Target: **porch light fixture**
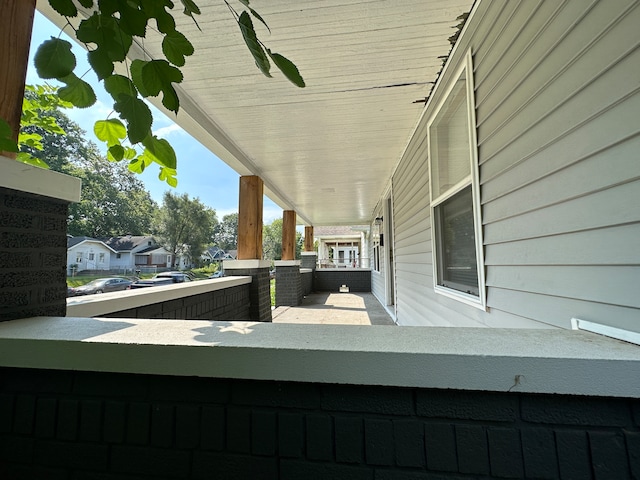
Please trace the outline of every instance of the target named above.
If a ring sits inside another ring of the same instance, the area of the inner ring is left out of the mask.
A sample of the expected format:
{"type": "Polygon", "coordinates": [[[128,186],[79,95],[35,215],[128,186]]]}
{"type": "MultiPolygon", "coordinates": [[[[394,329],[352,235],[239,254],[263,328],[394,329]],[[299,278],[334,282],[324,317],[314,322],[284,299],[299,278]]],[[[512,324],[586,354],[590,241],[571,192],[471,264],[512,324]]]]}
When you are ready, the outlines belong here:
{"type": "Polygon", "coordinates": [[[374,224],[377,225],[381,225],[383,222],[383,217],[376,217],[374,221],[374,224]]]}

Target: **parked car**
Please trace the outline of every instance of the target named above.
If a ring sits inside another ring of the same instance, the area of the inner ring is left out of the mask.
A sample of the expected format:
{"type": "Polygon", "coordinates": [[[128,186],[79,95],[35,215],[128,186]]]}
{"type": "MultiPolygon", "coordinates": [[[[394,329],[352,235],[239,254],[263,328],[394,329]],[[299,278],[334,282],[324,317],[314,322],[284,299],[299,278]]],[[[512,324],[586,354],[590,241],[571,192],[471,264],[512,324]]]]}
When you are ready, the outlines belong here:
{"type": "Polygon", "coordinates": [[[168,285],[192,281],[188,274],[181,272],[163,272],[154,276],[153,278],[144,280],[139,280],[131,284],[129,288],[133,289],[150,287],[168,285]]]}
{"type": "Polygon", "coordinates": [[[76,287],[68,287],[67,292],[67,296],[78,296],[92,294],[98,294],[108,292],[127,290],[133,282],[128,279],[117,277],[111,277],[109,278],[103,278],[94,280],[84,285],[76,287]]]}
{"type": "Polygon", "coordinates": [[[192,277],[188,273],[184,272],[176,272],[173,271],[169,272],[164,272],[156,274],[153,278],[171,278],[173,281],[173,283],[180,283],[185,282],[192,281],[192,277]]]}
{"type": "Polygon", "coordinates": [[[130,285],[128,289],[135,289],[142,288],[159,286],[168,285],[173,285],[174,283],[171,278],[155,278],[150,279],[142,279],[135,282],[130,285]]]}
{"type": "Polygon", "coordinates": [[[210,279],[223,277],[224,276],[224,272],[221,270],[219,270],[215,272],[208,277],[210,279]]]}

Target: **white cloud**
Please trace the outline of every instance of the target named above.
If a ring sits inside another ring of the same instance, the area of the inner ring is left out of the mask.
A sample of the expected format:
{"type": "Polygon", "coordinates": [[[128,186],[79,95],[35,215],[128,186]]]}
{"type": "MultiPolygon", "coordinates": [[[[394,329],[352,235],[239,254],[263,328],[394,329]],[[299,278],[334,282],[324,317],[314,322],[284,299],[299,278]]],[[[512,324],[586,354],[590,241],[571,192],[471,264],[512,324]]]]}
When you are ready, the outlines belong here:
{"type": "Polygon", "coordinates": [[[174,123],[174,124],[169,125],[164,127],[161,127],[152,132],[152,133],[160,138],[165,138],[172,133],[176,132],[181,133],[186,133],[180,126],[174,123]]]}

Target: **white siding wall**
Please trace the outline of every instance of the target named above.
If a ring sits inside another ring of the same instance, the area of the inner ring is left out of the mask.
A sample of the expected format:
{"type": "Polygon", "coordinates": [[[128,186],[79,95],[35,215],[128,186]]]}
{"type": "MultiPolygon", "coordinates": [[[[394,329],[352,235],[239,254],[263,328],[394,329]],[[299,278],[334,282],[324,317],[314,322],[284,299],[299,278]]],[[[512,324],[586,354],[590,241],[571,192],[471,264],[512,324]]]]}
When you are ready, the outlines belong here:
{"type": "Polygon", "coordinates": [[[117,258],[117,253],[111,253],[111,268],[116,269],[128,269],[133,270],[134,266],[133,258],[130,252],[120,253],[120,258],[117,258]]]}
{"type": "MultiPolygon", "coordinates": [[[[376,242],[376,233],[380,227],[372,223],[370,226],[371,237],[370,238],[369,248],[370,265],[372,272],[372,285],[371,283],[372,292],[383,305],[386,305],[385,294],[385,271],[384,248],[380,247],[379,255],[380,263],[379,271],[375,271],[374,249],[374,245],[376,242]]],[[[383,209],[381,204],[374,214],[374,218],[383,216],[383,209]]]]}
{"type": "Polygon", "coordinates": [[[571,316],[640,331],[640,153],[640,2],[629,0],[585,1],[486,1],[481,2],[456,50],[453,63],[442,75],[446,84],[469,47],[473,53],[481,195],[488,301],[488,313],[434,294],[427,177],[426,122],[444,87],[438,89],[393,178],[395,209],[398,288],[398,320],[399,324],[442,325],[534,326],[531,320],[568,328],[571,316]]]}

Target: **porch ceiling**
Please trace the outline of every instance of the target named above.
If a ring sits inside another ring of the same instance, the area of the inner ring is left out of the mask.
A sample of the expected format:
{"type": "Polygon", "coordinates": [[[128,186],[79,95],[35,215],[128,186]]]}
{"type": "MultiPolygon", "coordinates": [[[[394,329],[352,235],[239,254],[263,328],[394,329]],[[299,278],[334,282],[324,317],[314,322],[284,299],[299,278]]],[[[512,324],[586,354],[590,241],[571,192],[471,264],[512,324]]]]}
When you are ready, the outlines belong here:
{"type": "MultiPolygon", "coordinates": [[[[194,44],[196,52],[182,69],[186,77],[179,87],[181,110],[176,122],[239,173],[260,175],[265,183],[265,194],[283,208],[296,210],[299,222],[311,225],[363,224],[370,221],[374,209],[423,111],[424,103],[413,103],[428,96],[442,64],[440,57],[450,52],[448,37],[454,33],[457,17],[471,8],[473,0],[319,0],[311,2],[292,2],[287,0],[253,1],[252,5],[270,25],[271,34],[255,21],[259,37],[274,51],[284,55],[296,63],[307,84],[305,89],[296,88],[275,70],[273,79],[267,79],[258,71],[224,2],[198,1],[203,13],[197,20],[202,32],[186,17],[177,19],[180,29],[194,44]]],[[[155,37],[145,39],[144,49],[153,57],[159,57],[160,44],[155,37]]],[[[45,1],[39,0],[37,8],[56,23],[63,22],[45,1]]],[[[189,158],[179,158],[179,165],[188,162],[189,158]]]]}

